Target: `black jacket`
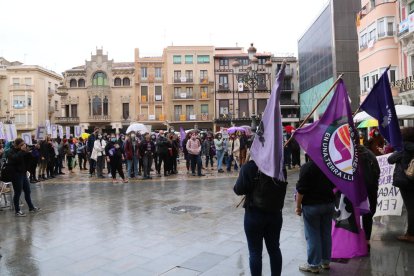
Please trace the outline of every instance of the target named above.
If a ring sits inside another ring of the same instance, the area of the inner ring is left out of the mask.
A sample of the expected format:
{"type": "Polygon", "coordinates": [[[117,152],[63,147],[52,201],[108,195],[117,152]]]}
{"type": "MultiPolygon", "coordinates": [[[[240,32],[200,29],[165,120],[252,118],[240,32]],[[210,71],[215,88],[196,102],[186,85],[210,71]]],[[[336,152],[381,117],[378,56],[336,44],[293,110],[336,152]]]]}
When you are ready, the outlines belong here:
{"type": "Polygon", "coordinates": [[[380,176],[380,169],[377,158],[373,152],[367,148],[363,146],[358,146],[358,158],[362,165],[362,170],[364,178],[364,183],[367,189],[368,194],[373,196],[377,196],[379,178],[380,176]]]}
{"type": "Polygon", "coordinates": [[[414,143],[410,142],[404,142],[403,151],[399,152],[395,152],[390,156],[388,158],[388,164],[396,164],[393,176],[393,185],[400,188],[405,189],[414,189],[414,182],[407,178],[405,174],[404,170],[406,170],[411,160],[414,156],[414,143]]]}
{"type": "Polygon", "coordinates": [[[309,161],[301,167],[300,172],[299,179],[297,183],[296,188],[297,192],[303,195],[302,205],[308,205],[321,204],[332,203],[336,200],[333,191],[334,185],[325,175],[313,161],[309,161]]]}
{"type": "Polygon", "coordinates": [[[9,171],[13,171],[19,174],[23,174],[27,172],[32,158],[31,153],[29,152],[18,150],[13,147],[9,150],[8,157],[8,161],[7,166],[12,169],[9,171]]]}

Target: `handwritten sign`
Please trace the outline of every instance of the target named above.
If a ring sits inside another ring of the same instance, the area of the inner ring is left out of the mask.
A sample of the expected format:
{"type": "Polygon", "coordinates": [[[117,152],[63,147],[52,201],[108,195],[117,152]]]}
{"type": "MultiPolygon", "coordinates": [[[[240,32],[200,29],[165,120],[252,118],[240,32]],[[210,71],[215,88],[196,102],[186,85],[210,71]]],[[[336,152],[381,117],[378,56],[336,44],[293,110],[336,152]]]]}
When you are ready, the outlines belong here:
{"type": "Polygon", "coordinates": [[[63,126],[59,125],[58,126],[58,134],[60,138],[63,138],[64,134],[63,130],[63,126]]]}
{"type": "Polygon", "coordinates": [[[26,133],[23,133],[21,134],[22,138],[25,142],[28,145],[32,145],[32,137],[30,132],[26,133]]]}
{"type": "Polygon", "coordinates": [[[17,133],[16,126],[13,124],[4,124],[5,135],[5,139],[8,141],[14,141],[17,137],[17,133]]]}
{"type": "Polygon", "coordinates": [[[46,136],[46,127],[44,126],[38,126],[36,131],[36,135],[35,136],[36,140],[45,140],[46,136]]]}
{"type": "Polygon", "coordinates": [[[5,139],[4,127],[2,122],[0,122],[0,139],[5,139]]]}
{"type": "Polygon", "coordinates": [[[70,127],[66,127],[66,138],[69,138],[70,136],[70,127]]]}
{"type": "Polygon", "coordinates": [[[55,138],[53,139],[57,138],[58,132],[58,126],[56,125],[51,125],[51,138],[55,138]]]}
{"type": "Polygon", "coordinates": [[[392,185],[393,181],[393,175],[395,167],[395,164],[392,165],[388,163],[388,157],[392,154],[386,154],[388,155],[377,156],[377,158],[381,171],[379,182],[376,213],[375,213],[374,217],[388,215],[392,215],[401,216],[402,210],[403,201],[400,192],[398,188],[392,185]]]}
{"type": "Polygon", "coordinates": [[[74,136],[77,137],[81,137],[81,135],[82,131],[81,126],[74,126],[74,136]]]}
{"type": "Polygon", "coordinates": [[[50,120],[45,120],[45,122],[47,134],[51,134],[51,127],[50,120]]]}

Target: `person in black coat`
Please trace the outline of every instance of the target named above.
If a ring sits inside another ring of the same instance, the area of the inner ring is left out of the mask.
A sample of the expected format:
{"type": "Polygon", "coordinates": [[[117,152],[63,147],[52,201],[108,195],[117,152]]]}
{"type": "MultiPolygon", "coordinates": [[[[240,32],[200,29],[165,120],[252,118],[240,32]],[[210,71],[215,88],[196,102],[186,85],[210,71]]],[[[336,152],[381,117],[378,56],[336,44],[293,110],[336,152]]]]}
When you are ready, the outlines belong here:
{"type": "Polygon", "coordinates": [[[40,211],[40,208],[34,206],[31,199],[31,193],[29,181],[27,176],[27,172],[29,167],[29,163],[31,158],[31,154],[23,139],[18,138],[14,141],[13,145],[8,154],[8,163],[7,165],[11,174],[12,183],[14,192],[13,201],[16,214],[17,217],[22,217],[27,216],[20,209],[20,197],[23,190],[25,196],[25,200],[29,208],[29,212],[35,212],[40,211]]]}
{"type": "Polygon", "coordinates": [[[143,169],[144,173],[143,178],[146,179],[151,179],[150,173],[152,164],[153,156],[155,152],[155,145],[153,141],[152,141],[149,133],[144,134],[144,140],[142,141],[140,146],[140,150],[142,154],[143,164],[143,169]]]}
{"type": "MultiPolygon", "coordinates": [[[[262,258],[263,240],[264,238],[270,260],[271,271],[272,275],[280,275],[282,267],[282,257],[279,245],[280,235],[282,224],[282,207],[283,209],[287,182],[282,182],[268,176],[260,172],[255,162],[251,160],[243,165],[240,170],[239,176],[234,187],[234,192],[238,195],[246,195],[243,207],[245,208],[244,225],[244,229],[246,234],[249,252],[249,263],[252,276],[261,275],[262,271],[262,258]]],[[[286,177],[286,170],[284,169],[285,179],[286,177]]]]}
{"type": "Polygon", "coordinates": [[[116,182],[116,174],[117,170],[122,179],[124,183],[127,183],[128,181],[125,177],[122,167],[122,162],[124,158],[122,147],[120,145],[115,136],[115,134],[111,134],[111,136],[106,146],[105,147],[105,154],[107,158],[107,161],[109,164],[110,169],[113,182],[116,182]]]}
{"type": "Polygon", "coordinates": [[[406,175],[405,172],[412,158],[414,158],[414,127],[408,127],[401,130],[403,141],[403,151],[398,152],[394,152],[391,156],[388,157],[388,162],[391,164],[396,164],[393,177],[393,186],[399,187],[401,194],[402,198],[407,211],[407,229],[404,235],[398,236],[397,239],[401,241],[410,242],[414,242],[414,180],[410,180],[406,175]]]}

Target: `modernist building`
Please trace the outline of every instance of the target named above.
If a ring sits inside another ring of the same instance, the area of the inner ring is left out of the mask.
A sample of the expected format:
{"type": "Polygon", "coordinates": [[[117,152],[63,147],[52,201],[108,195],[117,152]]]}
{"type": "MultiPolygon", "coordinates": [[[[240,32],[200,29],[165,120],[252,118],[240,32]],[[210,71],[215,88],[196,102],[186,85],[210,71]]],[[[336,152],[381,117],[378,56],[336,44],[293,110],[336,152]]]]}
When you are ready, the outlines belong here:
{"type": "MultiPolygon", "coordinates": [[[[166,103],[164,80],[165,71],[164,62],[162,57],[139,57],[139,49],[135,49],[135,75],[135,95],[134,99],[138,99],[130,103],[137,106],[133,106],[137,116],[132,118],[147,125],[151,125],[153,129],[165,129],[167,117],[166,117],[168,105],[166,103]]],[[[129,119],[123,122],[128,123],[131,121],[131,116],[129,119]]]]}
{"type": "Polygon", "coordinates": [[[214,66],[213,62],[214,50],[214,46],[171,46],[164,49],[163,58],[165,66],[165,89],[166,87],[165,99],[166,125],[174,127],[177,131],[180,126],[186,129],[194,128],[203,129],[213,129],[214,105],[214,66]]]}
{"type": "Polygon", "coordinates": [[[95,54],[91,56],[91,60],[85,62],[85,65],[79,66],[65,71],[63,85],[59,87],[58,92],[62,98],[62,112],[61,116],[56,118],[56,123],[65,126],[81,125],[84,130],[93,130],[94,127],[100,127],[106,132],[111,132],[115,129],[125,129],[129,125],[129,121],[137,118],[135,102],[137,102],[135,93],[134,80],[135,66],[133,62],[120,62],[116,63],[112,60],[108,60],[108,55],[104,54],[102,49],[97,49],[95,54]]]}
{"type": "Polygon", "coordinates": [[[0,118],[2,122],[11,122],[15,124],[18,133],[34,131],[38,125],[45,125],[46,120],[54,122],[59,114],[61,102],[60,97],[56,92],[58,86],[62,80],[61,75],[36,65],[25,65],[19,62],[9,62],[0,56],[0,118]]]}
{"type": "MultiPolygon", "coordinates": [[[[361,4],[360,0],[330,0],[325,8],[301,38],[299,39],[298,46],[300,97],[300,115],[303,120],[317,104],[322,97],[340,74],[344,73],[344,80],[352,102],[351,105],[353,110],[356,110],[359,104],[360,87],[358,57],[358,38],[355,21],[356,15],[361,10],[361,4]]],[[[317,113],[322,114],[325,110],[330,98],[331,94],[318,109],[317,113]]]]}
{"type": "MultiPolygon", "coordinates": [[[[361,3],[362,8],[357,15],[357,28],[359,40],[359,64],[361,103],[387,67],[391,65],[389,72],[389,79],[393,84],[400,75],[399,68],[399,44],[396,38],[396,33],[398,18],[398,3],[395,1],[376,1],[362,0],[361,3]]],[[[401,101],[398,96],[398,88],[393,88],[394,102],[398,103],[401,101]]]]}

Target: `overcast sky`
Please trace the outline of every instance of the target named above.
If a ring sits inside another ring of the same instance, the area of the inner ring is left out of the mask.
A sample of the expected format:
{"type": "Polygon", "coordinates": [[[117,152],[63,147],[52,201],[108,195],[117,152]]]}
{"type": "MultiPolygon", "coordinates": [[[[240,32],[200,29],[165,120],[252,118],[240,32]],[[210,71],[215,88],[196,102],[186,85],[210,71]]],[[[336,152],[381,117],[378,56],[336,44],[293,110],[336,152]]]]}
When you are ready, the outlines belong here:
{"type": "Polygon", "coordinates": [[[90,60],[91,52],[95,53],[96,47],[101,48],[116,62],[134,61],[134,48],[140,48],[140,56],[161,56],[164,47],[172,45],[202,45],[225,46],[241,46],[247,49],[250,43],[254,43],[259,52],[292,53],[297,57],[297,41],[316,18],[326,5],[329,0],[211,0],[207,1],[193,0],[120,0],[116,1],[100,0],[75,0],[69,1],[41,0],[35,1],[31,0],[7,1],[1,2],[0,31],[0,55],[10,61],[18,60],[27,64],[39,65],[60,73],[75,66],[83,65],[85,60],[90,60]]]}

